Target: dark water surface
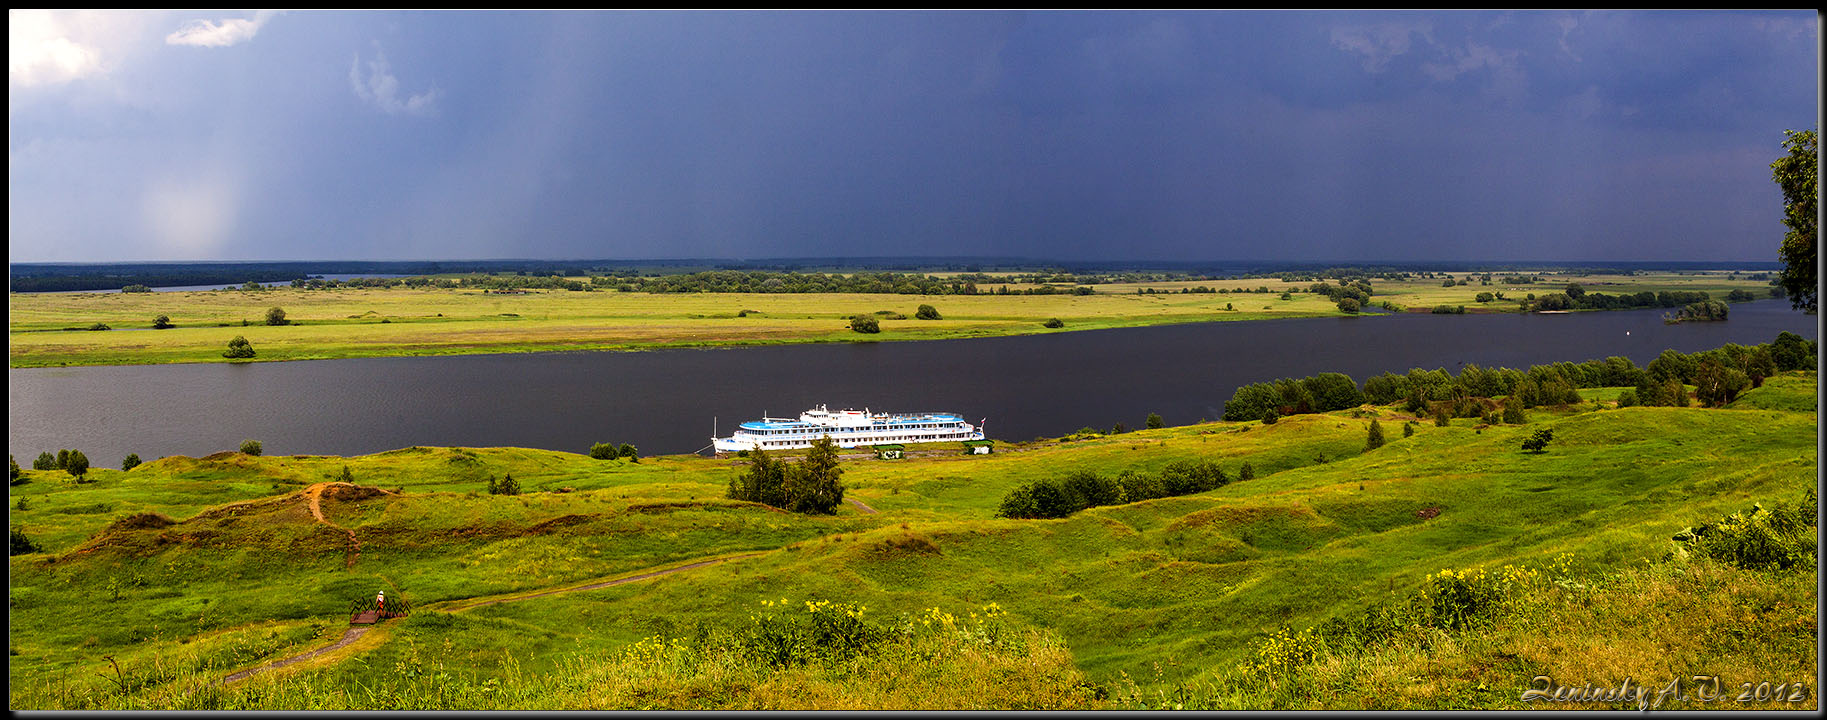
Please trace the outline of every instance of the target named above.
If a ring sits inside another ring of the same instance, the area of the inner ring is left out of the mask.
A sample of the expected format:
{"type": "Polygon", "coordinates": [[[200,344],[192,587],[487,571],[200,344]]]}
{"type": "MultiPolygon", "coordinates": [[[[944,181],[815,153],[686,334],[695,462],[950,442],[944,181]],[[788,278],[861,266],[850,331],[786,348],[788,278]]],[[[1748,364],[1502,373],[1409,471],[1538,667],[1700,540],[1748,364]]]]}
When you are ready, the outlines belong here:
{"type": "Polygon", "coordinates": [[[1223,404],[1241,384],[1336,371],[1360,381],[1382,372],[1476,364],[1513,367],[1623,355],[1643,366],[1667,347],[1689,353],[1729,343],[1767,343],[1783,330],[1816,339],[1816,318],[1796,312],[1781,300],[1733,304],[1729,322],[1663,325],[1661,310],[1535,315],[1406,315],[1207,323],[984,339],[625,352],[564,353],[9,370],[9,451],[27,466],[40,451],[80,448],[96,466],[113,467],[130,451],[146,459],[233,450],[245,439],[262,440],[266,453],[357,455],[410,446],[517,446],[584,452],[595,442],[632,443],[646,454],[689,453],[708,446],[714,424],[726,436],[736,423],[763,415],[792,416],[818,403],[893,412],[935,410],[960,412],[973,423],[987,416],[989,437],[1014,441],[1065,434],[1082,427],[1141,426],[1150,411],[1174,425],[1221,417],[1223,404]]]}

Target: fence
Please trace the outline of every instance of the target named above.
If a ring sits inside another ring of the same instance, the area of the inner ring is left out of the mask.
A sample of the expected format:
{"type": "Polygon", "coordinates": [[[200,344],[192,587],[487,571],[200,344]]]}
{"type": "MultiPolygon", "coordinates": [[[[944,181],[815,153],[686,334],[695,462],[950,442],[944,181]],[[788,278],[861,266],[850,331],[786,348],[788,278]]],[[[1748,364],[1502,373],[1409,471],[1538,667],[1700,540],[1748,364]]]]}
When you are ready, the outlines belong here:
{"type": "Polygon", "coordinates": [[[356,623],[362,616],[373,613],[373,622],[388,618],[403,617],[409,614],[411,605],[404,597],[389,597],[384,603],[377,603],[376,597],[364,597],[352,601],[350,607],[350,623],[356,623]]]}

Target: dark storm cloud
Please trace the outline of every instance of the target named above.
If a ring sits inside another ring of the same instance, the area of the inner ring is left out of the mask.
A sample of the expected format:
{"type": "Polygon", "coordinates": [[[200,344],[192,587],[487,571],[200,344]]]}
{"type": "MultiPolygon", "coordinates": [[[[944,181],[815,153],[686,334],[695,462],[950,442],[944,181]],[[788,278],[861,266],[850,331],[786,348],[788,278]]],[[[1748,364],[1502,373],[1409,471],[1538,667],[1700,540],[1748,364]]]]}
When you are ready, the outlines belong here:
{"type": "Polygon", "coordinates": [[[13,72],[9,221],[15,261],[162,259],[1012,255],[1073,259],[1768,259],[1781,235],[1780,198],[1768,174],[1784,130],[1814,124],[1816,19],[1808,13],[294,13],[263,17],[257,33],[222,47],[177,46],[162,39],[199,16],[134,14],[88,25],[54,15],[49,32],[114,62],[13,72]]]}

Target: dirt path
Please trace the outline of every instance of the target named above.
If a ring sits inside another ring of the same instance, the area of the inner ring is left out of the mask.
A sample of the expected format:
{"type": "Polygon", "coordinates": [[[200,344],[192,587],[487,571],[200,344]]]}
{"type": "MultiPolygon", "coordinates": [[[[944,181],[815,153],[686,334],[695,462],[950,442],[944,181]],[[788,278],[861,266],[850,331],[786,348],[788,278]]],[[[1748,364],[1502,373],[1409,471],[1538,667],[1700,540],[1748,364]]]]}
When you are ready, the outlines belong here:
{"type": "MultiPolygon", "coordinates": [[[[763,553],[755,552],[700,561],[676,567],[581,586],[549,590],[522,596],[503,598],[450,608],[448,612],[458,612],[501,603],[514,602],[552,595],[597,589],[644,580],[734,560],[757,556],[763,553]]],[[[372,626],[350,627],[337,643],[256,667],[239,671],[223,678],[220,683],[234,682],[260,672],[285,667],[321,654],[346,647],[364,635],[372,626]]],[[[313,510],[316,515],[315,499],[313,495],[313,510]]]]}
{"type": "Polygon", "coordinates": [[[870,514],[874,514],[878,511],[866,504],[852,497],[846,499],[847,502],[855,506],[864,512],[870,514]]]}
{"type": "MultiPolygon", "coordinates": [[[[332,487],[359,487],[350,483],[337,481],[317,483],[309,486],[301,492],[307,500],[310,512],[317,521],[332,528],[343,531],[347,535],[350,547],[345,560],[345,569],[352,568],[360,556],[361,542],[353,531],[330,522],[324,516],[321,505],[321,499],[325,491],[332,487]]],[[[394,493],[376,488],[371,489],[390,496],[394,493]]]]}
{"type": "Polygon", "coordinates": [[[257,673],[291,665],[324,653],[343,648],[363,636],[370,628],[366,626],[349,628],[338,642],[331,645],[286,658],[264,665],[239,671],[223,678],[219,684],[235,682],[257,673]]]}

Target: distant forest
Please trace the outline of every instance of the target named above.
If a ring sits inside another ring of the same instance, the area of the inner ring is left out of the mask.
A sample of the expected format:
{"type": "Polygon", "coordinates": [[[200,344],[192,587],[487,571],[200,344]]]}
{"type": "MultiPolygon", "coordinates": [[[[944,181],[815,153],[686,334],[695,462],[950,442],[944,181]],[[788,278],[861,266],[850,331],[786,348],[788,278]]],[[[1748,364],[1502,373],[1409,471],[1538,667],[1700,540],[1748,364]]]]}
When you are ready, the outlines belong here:
{"type": "Polygon", "coordinates": [[[10,263],[9,289],[14,292],[42,292],[120,289],[132,285],[152,287],[258,283],[284,283],[329,274],[365,274],[414,276],[443,274],[508,273],[523,277],[606,276],[639,290],[666,292],[706,283],[669,281],[635,282],[635,278],[685,276],[731,279],[730,271],[742,271],[747,278],[790,279],[755,273],[877,273],[871,284],[886,280],[891,286],[904,284],[910,277],[883,278],[880,274],[898,272],[1023,273],[1021,281],[1094,283],[1124,279],[1217,279],[1229,277],[1329,277],[1343,274],[1377,276],[1398,273],[1566,269],[1584,272],[1681,271],[1733,269],[1780,270],[1780,262],[1579,262],[1499,263],[1447,262],[1310,263],[1258,261],[1094,261],[1066,262],[1019,258],[779,258],[762,260],[692,259],[612,260],[353,261],[78,263],[10,263]]]}

